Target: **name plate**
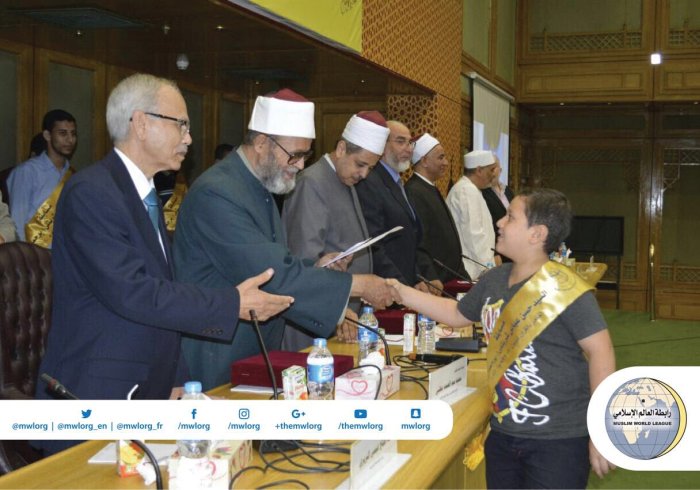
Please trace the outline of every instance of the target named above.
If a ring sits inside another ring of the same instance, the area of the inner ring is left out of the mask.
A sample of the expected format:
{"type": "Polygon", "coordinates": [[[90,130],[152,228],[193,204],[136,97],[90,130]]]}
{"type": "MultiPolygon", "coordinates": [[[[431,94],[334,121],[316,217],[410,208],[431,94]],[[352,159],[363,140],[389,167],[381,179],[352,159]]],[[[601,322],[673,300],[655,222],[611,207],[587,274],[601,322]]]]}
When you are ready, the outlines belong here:
{"type": "Polygon", "coordinates": [[[410,459],[411,455],[398,453],[397,440],[369,440],[356,442],[351,446],[350,476],[336,488],[344,489],[381,488],[388,479],[392,476],[410,459]]]}
{"type": "Polygon", "coordinates": [[[434,371],[429,374],[429,386],[428,390],[429,396],[429,400],[442,400],[447,402],[451,405],[473,392],[474,388],[467,388],[467,369],[468,359],[465,357],[462,358],[434,371]]]}

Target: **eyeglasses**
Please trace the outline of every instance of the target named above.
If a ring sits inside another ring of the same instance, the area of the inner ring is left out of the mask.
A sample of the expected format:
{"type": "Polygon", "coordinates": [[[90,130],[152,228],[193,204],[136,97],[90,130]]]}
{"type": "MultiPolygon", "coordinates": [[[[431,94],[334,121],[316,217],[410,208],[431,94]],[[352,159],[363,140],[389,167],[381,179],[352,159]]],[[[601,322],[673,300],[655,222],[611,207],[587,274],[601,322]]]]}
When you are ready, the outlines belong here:
{"type": "Polygon", "coordinates": [[[190,121],[160,114],[148,112],[143,112],[147,115],[161,119],[173,121],[177,123],[182,137],[183,137],[190,132],[190,121]]]}
{"type": "Polygon", "coordinates": [[[397,138],[393,138],[393,142],[397,144],[402,147],[407,145],[411,147],[411,148],[415,147],[415,141],[410,141],[412,140],[402,137],[395,137],[397,138]]]}
{"type": "Polygon", "coordinates": [[[291,153],[288,151],[278,142],[271,136],[267,135],[267,137],[286,153],[288,156],[288,165],[293,165],[301,160],[304,161],[308,160],[313,154],[313,150],[309,150],[304,152],[299,152],[291,153]]]}

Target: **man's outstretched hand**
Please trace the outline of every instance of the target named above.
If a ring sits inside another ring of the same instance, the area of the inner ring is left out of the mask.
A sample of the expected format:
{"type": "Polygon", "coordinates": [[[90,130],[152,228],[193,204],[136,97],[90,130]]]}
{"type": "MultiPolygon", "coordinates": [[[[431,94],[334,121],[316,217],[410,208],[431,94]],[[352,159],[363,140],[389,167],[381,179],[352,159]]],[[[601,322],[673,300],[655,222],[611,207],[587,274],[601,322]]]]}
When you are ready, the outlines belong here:
{"type": "Polygon", "coordinates": [[[236,287],[239,292],[240,298],[239,319],[251,320],[250,314],[250,310],[255,310],[258,321],[264,321],[278,314],[288,308],[294,301],[294,297],[278,295],[267,293],[258,288],[268,281],[273,275],[275,271],[271,268],[258,275],[245,280],[236,287]]]}

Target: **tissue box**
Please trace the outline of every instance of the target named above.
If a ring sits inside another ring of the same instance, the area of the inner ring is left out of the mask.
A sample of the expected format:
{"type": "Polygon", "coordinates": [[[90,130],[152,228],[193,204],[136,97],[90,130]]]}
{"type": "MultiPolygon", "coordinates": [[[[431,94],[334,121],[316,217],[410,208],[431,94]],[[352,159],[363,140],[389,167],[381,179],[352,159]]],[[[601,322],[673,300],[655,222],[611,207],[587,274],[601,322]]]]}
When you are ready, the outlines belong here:
{"type": "MultiPolygon", "coordinates": [[[[168,459],[169,489],[190,489],[197,486],[195,482],[201,482],[205,479],[211,478],[211,484],[208,488],[228,490],[230,478],[236,473],[251,463],[253,457],[251,440],[239,441],[218,441],[210,450],[208,459],[200,461],[196,460],[186,460],[185,466],[181,464],[182,460],[177,452],[168,459]]],[[[200,488],[207,485],[199,485],[200,488]]]]}
{"type": "MultiPolygon", "coordinates": [[[[370,400],[374,399],[379,379],[377,371],[373,368],[366,368],[366,370],[355,370],[335,378],[335,400],[354,399],[370,400]]],[[[378,398],[376,399],[386,399],[398,391],[400,384],[400,367],[392,365],[386,366],[382,369],[382,380],[378,398]]]]}

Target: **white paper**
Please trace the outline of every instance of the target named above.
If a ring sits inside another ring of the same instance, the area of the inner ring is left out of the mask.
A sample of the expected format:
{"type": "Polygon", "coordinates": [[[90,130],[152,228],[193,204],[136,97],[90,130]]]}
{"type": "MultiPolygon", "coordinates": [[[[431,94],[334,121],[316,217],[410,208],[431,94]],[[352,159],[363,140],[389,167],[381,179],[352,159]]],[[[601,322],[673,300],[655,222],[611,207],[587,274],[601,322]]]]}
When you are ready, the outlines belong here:
{"type": "Polygon", "coordinates": [[[403,226],[397,226],[373,238],[369,238],[353,245],[347,249],[336,256],[331,260],[320,266],[325,267],[345,257],[361,250],[373,244],[382,239],[388,235],[403,229],[403,226]]]}
{"type": "MultiPolygon", "coordinates": [[[[95,464],[116,464],[116,443],[113,442],[108,444],[89,459],[88,463],[95,464]]],[[[147,446],[157,460],[159,464],[164,464],[170,456],[175,452],[177,448],[176,444],[154,443],[146,443],[147,446]]]]}
{"type": "Polygon", "coordinates": [[[342,482],[336,489],[353,489],[380,488],[411,458],[411,454],[398,453],[396,441],[370,440],[366,441],[358,441],[351,446],[351,454],[350,477],[342,482]]]}

